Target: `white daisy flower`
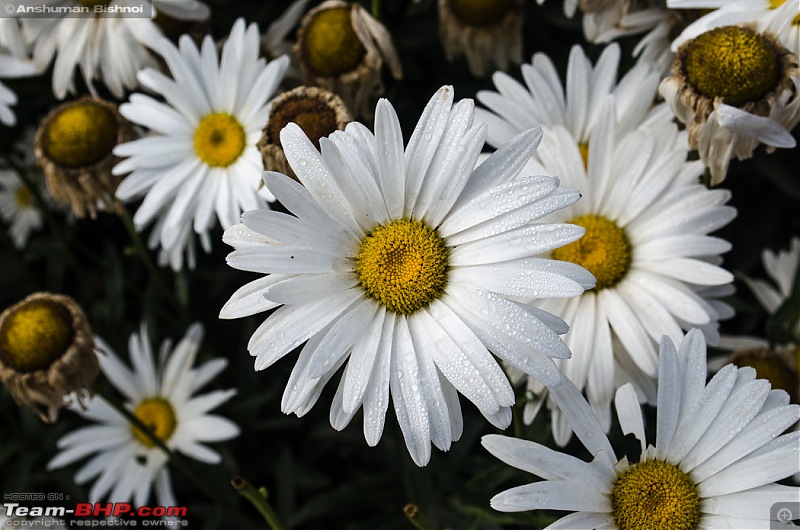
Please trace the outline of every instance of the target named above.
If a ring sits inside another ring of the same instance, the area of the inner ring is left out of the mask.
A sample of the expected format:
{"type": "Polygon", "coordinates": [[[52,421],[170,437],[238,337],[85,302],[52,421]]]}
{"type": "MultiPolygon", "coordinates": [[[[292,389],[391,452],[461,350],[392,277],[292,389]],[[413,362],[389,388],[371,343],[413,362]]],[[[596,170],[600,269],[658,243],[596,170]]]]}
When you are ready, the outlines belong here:
{"type": "Polygon", "coordinates": [[[453,88],[443,86],[428,103],[405,150],[396,111],[385,99],[376,107],[375,134],[357,122],[320,140],[321,154],[294,123],[280,133],[285,155],[302,185],[281,174],[265,172],[266,186],[293,215],[263,210],[244,213],[243,223],[227,230],[223,239],[237,249],[227,257],[234,268],[268,274],[240,288],[223,307],[220,318],[237,318],[278,307],[254,333],[248,346],[257,370],[264,369],[304,343],[283,397],[282,411],[302,416],[314,405],[324,385],[347,363],[330,411],[333,428],[343,429],[363,405],[365,437],[369,445],[376,445],[382,434],[390,393],[405,442],[415,463],[425,465],[431,456],[431,442],[444,451],[461,436],[462,420],[457,392],[463,393],[496,427],[508,427],[515,393],[492,354],[548,385],[558,385],[561,378],[552,358],[567,358],[571,354],[557,334],[567,331],[562,320],[516,300],[522,297],[565,297],[578,295],[593,285],[591,276],[579,266],[533,257],[578,239],[584,230],[572,225],[535,223],[540,217],[578,201],[578,190],[561,188],[554,177],[517,175],[542,139],[540,130],[524,131],[473,170],[486,135],[486,125],[473,122],[473,101],[463,100],[453,106],[453,88]]]}
{"type": "Polygon", "coordinates": [[[672,43],[673,52],[682,44],[714,28],[735,24],[757,22],[759,26],[771,31],[795,56],[800,56],[800,5],[796,2],[781,0],[667,0],[668,6],[673,9],[702,9],[710,11],[686,27],[672,43]]]}
{"type": "MultiPolygon", "coordinates": [[[[32,231],[40,229],[43,221],[42,214],[35,200],[33,191],[24,183],[16,170],[0,168],[0,215],[8,226],[10,236],[17,248],[24,248],[32,231]]],[[[38,191],[44,193],[43,179],[38,191]]]]}
{"type": "MultiPolygon", "coordinates": [[[[146,66],[157,66],[149,48],[163,37],[160,30],[151,18],[133,18],[128,15],[111,11],[98,16],[31,18],[20,18],[24,37],[33,46],[33,61],[42,72],[54,61],[52,84],[53,92],[58,99],[63,99],[69,93],[74,93],[73,73],[77,65],[80,69],[83,78],[92,93],[96,95],[93,84],[94,79],[100,79],[116,98],[123,98],[125,91],[136,87],[136,73],[146,66]]],[[[175,18],[186,20],[202,20],[209,17],[209,8],[196,0],[142,0],[135,5],[142,5],[146,14],[154,9],[175,18]]],[[[54,9],[82,6],[81,0],[37,0],[36,4],[54,9]]],[[[110,9],[124,8],[130,3],[126,0],[110,0],[103,3],[110,9]]]]}
{"type": "Polygon", "coordinates": [[[620,46],[615,43],[605,47],[594,68],[580,46],[574,45],[570,52],[565,89],[550,58],[543,53],[536,53],[530,63],[523,64],[521,69],[524,85],[502,72],[496,72],[492,77],[498,91],[479,91],[476,98],[492,112],[477,107],[475,116],[489,125],[487,143],[496,148],[523,130],[539,126],[547,128],[558,125],[566,128],[579,143],[586,144],[595,129],[601,125],[599,121],[603,99],[610,94],[616,95],[618,131],[623,132],[637,127],[649,117],[656,94],[659,80],[658,72],[646,63],[637,64],[617,82],[617,74],[620,58],[620,46]]]}
{"type": "Polygon", "coordinates": [[[668,337],[662,339],[659,360],[659,388],[655,446],[646,444],[642,413],[631,385],[620,387],[615,402],[622,432],[636,435],[642,450],[639,462],[629,463],[626,456],[618,460],[596,417],[575,386],[566,379],[552,391],[593,460],[586,462],[532,442],[495,435],[484,436],[482,443],[492,454],[508,464],[539,476],[545,480],[503,491],[490,501],[493,508],[507,512],[543,509],[574,511],[546,528],[581,529],[665,528],[675,530],[772,528],[770,507],[777,502],[798,503],[800,489],[774,483],[800,470],[800,432],[780,434],[800,418],[800,405],[789,405],[789,397],[783,390],[771,390],[768,381],[755,379],[755,370],[728,365],[706,383],[706,348],[701,331],[689,332],[677,352],[668,337]]]}
{"type": "MultiPolygon", "coordinates": [[[[158,49],[169,67],[172,79],[150,68],[138,74],[141,85],[165,97],[166,104],[144,94],[132,94],[130,102],[120,106],[120,113],[132,122],[150,129],[151,135],[116,147],[114,155],[128,158],[114,167],[113,174],[130,173],[116,190],[117,197],[127,201],[146,196],[133,219],[139,231],[156,220],[150,238],[150,247],[161,247],[161,263],[169,263],[174,270],[182,269],[184,253],[188,256],[189,267],[194,267],[194,246],[192,231],[200,235],[204,250],[210,251],[209,229],[215,225],[214,213],[224,229],[236,223],[242,211],[263,208],[267,205],[258,192],[262,168],[260,154],[256,146],[268,116],[268,100],[280,82],[289,62],[286,56],[267,63],[259,57],[259,33],[255,23],[246,28],[244,19],[237,19],[225,44],[219,61],[214,40],[207,35],[200,51],[188,36],[181,37],[179,49],[165,39],[161,39],[158,49]]],[[[273,200],[267,192],[266,199],[273,200]]]]}
{"type": "MultiPolygon", "coordinates": [[[[214,464],[220,461],[219,454],[201,443],[229,440],[239,435],[239,428],[227,418],[207,413],[231,398],[236,390],[218,390],[197,396],[193,395],[224,369],[228,361],[220,358],[208,361],[197,368],[193,367],[203,334],[202,326],[194,323],[173,350],[171,340],[164,341],[159,352],[159,367],[155,365],[146,328],[129,338],[129,352],[133,370],[129,369],[108,346],[98,340],[98,345],[105,354],[97,356],[102,372],[127,398],[126,407],[170,449],[206,463],[214,464]]],[[[147,434],[135,427],[102,397],[94,396],[86,405],[86,411],[75,411],[100,424],[81,428],[61,438],[57,445],[62,451],[48,463],[48,469],[63,467],[89,455],[95,454],[75,475],[75,483],[82,484],[96,477],[89,494],[89,502],[97,502],[106,497],[111,502],[132,502],[138,506],[147,505],[154,484],[158,504],[165,506],[176,505],[167,465],[168,457],[147,434]]]]}
{"type": "MultiPolygon", "coordinates": [[[[26,46],[19,31],[18,23],[15,19],[0,18],[0,79],[9,79],[27,77],[38,74],[36,66],[29,60],[26,46]]],[[[0,123],[7,126],[12,126],[16,124],[16,117],[11,108],[18,100],[16,93],[0,81],[0,123]]]]}
{"type": "MultiPolygon", "coordinates": [[[[612,57],[620,57],[617,46],[606,48],[594,72],[575,47],[568,71],[566,99],[561,99],[562,89],[553,69],[546,92],[532,68],[524,73],[531,93],[513,85],[502,75],[494,77],[500,93],[479,93],[478,98],[494,110],[502,110],[502,116],[480,114],[489,119],[489,139],[502,139],[525,126],[524,120],[541,120],[546,128],[542,143],[526,169],[527,174],[557,174],[566,185],[582,190],[582,201],[552,214],[546,220],[578,224],[588,231],[582,240],[551,253],[555,259],[574,262],[588,269],[597,278],[597,287],[574,299],[533,301],[540,307],[566,320],[572,328],[564,339],[575,356],[567,362],[555,361],[580,389],[586,389],[589,400],[607,430],[611,424],[609,405],[617,387],[634,380],[644,400],[654,401],[658,340],[665,333],[677,342],[683,335],[682,329],[701,327],[716,344],[718,319],[731,316],[731,309],[714,298],[727,293],[717,289],[732,283],[732,275],[718,266],[720,254],[731,248],[727,242],[706,234],[728,223],[735,215],[735,209],[723,205],[731,195],[726,191],[709,191],[697,181],[703,170],[700,162],[687,162],[686,138],[673,123],[666,105],[652,106],[659,75],[646,65],[638,65],[613,89],[612,57]],[[641,86],[638,97],[626,97],[641,86]]],[[[546,398],[545,386],[531,379],[529,388],[535,398],[526,405],[524,421],[531,422],[546,398]]],[[[554,436],[559,445],[566,444],[572,432],[561,412],[555,409],[552,416],[554,436]]]]}

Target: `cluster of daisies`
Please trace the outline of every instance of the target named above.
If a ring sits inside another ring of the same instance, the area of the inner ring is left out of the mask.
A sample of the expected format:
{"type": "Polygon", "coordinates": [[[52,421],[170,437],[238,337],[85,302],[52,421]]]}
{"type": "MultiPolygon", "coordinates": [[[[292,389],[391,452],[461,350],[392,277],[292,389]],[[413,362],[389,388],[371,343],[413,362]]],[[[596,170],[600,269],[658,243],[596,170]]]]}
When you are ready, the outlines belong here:
{"type": "MultiPolygon", "coordinates": [[[[246,344],[258,372],[289,356],[295,360],[279,405],[281,413],[305,416],[331,382],[330,425],[343,431],[360,412],[365,441],[375,447],[383,437],[390,403],[411,460],[421,468],[431,461],[432,446],[446,452],[465,432],[463,406],[474,407],[496,430],[548,416],[552,445],[494,434],[482,438],[484,448],[504,462],[542,479],[498,493],[490,503],[496,511],[559,510],[573,512],[547,527],[643,529],[767,528],[784,520],[769,510],[775,502],[800,503],[800,487],[786,485],[800,470],[798,375],[800,345],[800,236],[784,251],[763,250],[763,265],[772,281],[740,276],[766,313],[790,321],[781,342],[721,332],[719,323],[734,316],[734,275],[721,260],[733,245],[717,234],[738,215],[724,182],[732,160],[796,146],[792,130],[800,121],[800,6],[792,0],[564,1],[565,17],[581,16],[585,41],[604,45],[595,62],[576,43],[562,65],[541,51],[523,62],[525,12],[536,9],[520,0],[408,2],[407,13],[437,12],[442,55],[480,78],[493,74],[472,99],[458,99],[449,83],[434,91],[408,136],[400,125],[414,122],[381,96],[410,70],[381,17],[381,3],[295,0],[265,29],[238,17],[220,40],[211,35],[211,8],[198,0],[141,0],[146,16],[125,16],[131,1],[41,0],[33,7],[5,2],[0,27],[0,79],[49,75],[56,104],[0,158],[0,212],[15,252],[24,253],[33,232],[115,215],[148,242],[139,249],[155,273],[185,277],[200,266],[197,243],[206,254],[228,244],[228,266],[260,275],[220,301],[219,319],[236,319],[266,313],[246,344]],[[656,407],[655,443],[647,445],[644,406],[656,407]],[[614,430],[638,439],[637,451],[611,445],[614,430]],[[588,461],[562,451],[575,435],[589,452],[588,461]],[[616,39],[640,34],[631,60],[616,39]],[[707,360],[707,344],[732,354],[707,360]],[[110,12],[99,15],[78,13],[100,4],[110,12]]],[[[235,398],[235,388],[199,394],[240,351],[198,363],[204,324],[194,322],[176,345],[166,339],[156,356],[146,324],[129,337],[127,364],[94,331],[86,311],[69,295],[37,291],[0,314],[0,378],[16,401],[52,424],[65,406],[90,422],[60,438],[48,471],[78,463],[74,483],[91,483],[87,500],[145,504],[178,505],[169,470],[178,457],[216,465],[222,456],[207,445],[246,435],[234,421],[210,411],[235,398]],[[92,391],[99,373],[117,389],[122,399],[92,391]]],[[[18,94],[0,83],[0,124],[15,127],[18,94]]]]}

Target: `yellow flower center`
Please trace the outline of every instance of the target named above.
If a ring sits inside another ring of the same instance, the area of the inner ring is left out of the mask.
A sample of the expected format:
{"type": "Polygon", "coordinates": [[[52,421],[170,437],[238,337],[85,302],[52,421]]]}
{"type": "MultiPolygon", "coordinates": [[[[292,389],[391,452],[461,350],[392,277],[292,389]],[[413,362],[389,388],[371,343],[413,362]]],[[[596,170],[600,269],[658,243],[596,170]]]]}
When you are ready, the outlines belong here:
{"type": "Polygon", "coordinates": [[[350,7],[337,7],[323,10],[317,13],[305,29],[304,38],[301,44],[301,52],[306,63],[311,71],[317,75],[329,77],[339,75],[355,69],[361,62],[366,50],[354,30],[352,23],[350,7]]]}
{"type": "MultiPolygon", "coordinates": [[[[166,400],[160,397],[153,397],[142,401],[134,411],[134,415],[146,426],[150,428],[155,437],[164,442],[168,441],[174,432],[177,421],[174,411],[170,403],[166,400]]],[[[149,436],[137,427],[132,427],[132,431],[136,439],[147,447],[155,447],[155,445],[149,436]]]]}
{"type": "Polygon", "coordinates": [[[15,194],[15,201],[17,206],[22,208],[29,207],[33,200],[33,195],[30,189],[26,186],[22,186],[18,188],[15,194]]]}
{"type": "Polygon", "coordinates": [[[673,465],[658,461],[647,461],[630,468],[619,475],[612,488],[611,495],[611,504],[616,526],[619,530],[693,530],[697,528],[700,520],[700,502],[696,486],[689,476],[673,465]]]}
{"type": "Polygon", "coordinates": [[[83,102],[66,107],[53,117],[44,132],[43,148],[50,158],[56,163],[66,167],[77,167],[91,165],[110,155],[117,142],[118,124],[113,114],[106,108],[91,102],[83,102]]]}
{"type": "Polygon", "coordinates": [[[235,162],[243,152],[246,146],[246,134],[243,127],[235,117],[225,113],[211,113],[203,118],[197,127],[194,137],[194,148],[199,158],[208,165],[214,167],[227,167],[235,162]]]}
{"type": "MultiPolygon", "coordinates": [[[[785,3],[786,0],[770,0],[770,8],[772,9],[776,9],[785,3]]],[[[800,25],[800,14],[796,15],[798,16],[795,16],[792,22],[793,25],[800,25]]]]}
{"type": "Polygon", "coordinates": [[[596,289],[602,289],[612,287],[622,280],[630,268],[632,260],[632,251],[630,242],[624,231],[613,221],[601,216],[590,214],[573,219],[569,222],[585,228],[586,232],[582,238],[561,248],[554,250],[552,255],[554,259],[571,262],[579,265],[590,271],[596,277],[596,289]]]}
{"type": "Polygon", "coordinates": [[[335,131],[337,127],[336,111],[319,98],[301,97],[285,99],[278,107],[273,105],[267,125],[267,141],[275,145],[280,145],[280,131],[290,122],[296,123],[319,150],[319,141],[322,137],[326,137],[335,131]]]}
{"type": "Polygon", "coordinates": [[[514,0],[449,0],[449,5],[454,14],[463,22],[468,25],[475,26],[488,26],[495,23],[503,18],[511,11],[514,6],[514,0]]]}
{"type": "Polygon", "coordinates": [[[71,344],[74,334],[69,311],[64,307],[51,301],[43,300],[35,300],[21,306],[6,319],[0,331],[0,359],[6,365],[20,372],[30,372],[46,368],[63,355],[71,344]]]}
{"type": "Polygon", "coordinates": [[[382,303],[392,312],[410,314],[438,298],[444,291],[447,279],[448,253],[443,239],[423,222],[404,219],[399,219],[377,227],[362,241],[356,260],[356,270],[362,287],[368,295],[382,303]]]}
{"type": "Polygon", "coordinates": [[[748,102],[759,100],[777,84],[780,72],[777,53],[773,45],[763,36],[749,29],[731,26],[712,29],[702,34],[688,44],[685,59],[685,71],[688,81],[697,91],[710,98],[721,97],[724,103],[734,106],[740,106],[748,102]]]}
{"type": "Polygon", "coordinates": [[[588,165],[589,147],[587,143],[579,143],[578,148],[579,146],[579,150],[584,166],[585,170],[588,170],[588,165]]]}

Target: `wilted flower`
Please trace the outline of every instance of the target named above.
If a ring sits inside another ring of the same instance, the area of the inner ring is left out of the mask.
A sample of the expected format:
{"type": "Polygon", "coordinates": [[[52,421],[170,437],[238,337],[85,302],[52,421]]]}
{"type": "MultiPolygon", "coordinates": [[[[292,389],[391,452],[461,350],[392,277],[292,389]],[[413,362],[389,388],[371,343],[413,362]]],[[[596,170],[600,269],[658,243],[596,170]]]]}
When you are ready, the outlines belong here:
{"type": "Polygon", "coordinates": [[[67,296],[48,293],[35,293],[5,310],[0,316],[0,379],[7,386],[18,403],[28,406],[45,422],[55,422],[60,408],[71,399],[71,393],[81,404],[99,370],[92,333],[83,310],[73,299],[67,296]]]}
{"type": "Polygon", "coordinates": [[[134,134],[132,126],[119,114],[116,105],[95,97],[86,96],[79,99],[62,104],[53,110],[43,119],[35,136],[35,152],[37,160],[44,172],[48,189],[55,199],[70,206],[75,216],[79,218],[85,217],[87,213],[94,219],[100,202],[108,210],[115,210],[121,206],[112,198],[121,178],[112,174],[112,168],[119,160],[112,152],[117,145],[133,138],[134,134]]]}

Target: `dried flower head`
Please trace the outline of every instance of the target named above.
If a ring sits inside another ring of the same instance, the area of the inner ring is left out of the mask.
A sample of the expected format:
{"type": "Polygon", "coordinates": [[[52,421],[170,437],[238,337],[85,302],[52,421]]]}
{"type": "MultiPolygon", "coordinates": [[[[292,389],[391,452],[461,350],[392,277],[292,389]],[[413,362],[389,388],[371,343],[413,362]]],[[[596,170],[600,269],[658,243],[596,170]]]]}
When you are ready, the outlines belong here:
{"type": "Polygon", "coordinates": [[[80,404],[99,371],[92,332],[82,308],[69,296],[46,293],[35,293],[2,312],[0,316],[0,380],[8,387],[16,401],[31,408],[42,420],[49,423],[56,420],[59,409],[68,402],[73,391],[80,404]]]}
{"type": "Polygon", "coordinates": [[[710,169],[713,185],[722,182],[726,176],[729,160],[735,156],[740,160],[749,158],[759,143],[766,143],[770,151],[777,147],[793,147],[795,142],[789,132],[800,120],[800,73],[796,57],[770,33],[759,31],[754,25],[720,26],[680,45],[669,77],[662,81],[659,90],[679,120],[687,126],[690,147],[698,150],[701,158],[710,169]]]}
{"type": "Polygon", "coordinates": [[[261,153],[265,170],[277,171],[295,177],[294,173],[289,165],[280,142],[280,131],[290,122],[296,123],[314,144],[318,150],[320,146],[320,139],[328,136],[336,130],[344,130],[345,126],[354,120],[341,99],[333,93],[316,87],[302,86],[282,94],[270,103],[269,117],[257,146],[261,153]]]}
{"type": "Polygon", "coordinates": [[[519,65],[522,61],[522,40],[523,6],[522,0],[439,0],[440,36],[446,57],[450,61],[462,55],[466,56],[470,72],[477,77],[482,77],[487,73],[487,69],[494,65],[501,70],[507,70],[511,63],[519,65]]]}
{"type": "Polygon", "coordinates": [[[393,77],[397,79],[402,79],[402,69],[388,30],[358,4],[334,0],[327,0],[316,8],[308,12],[302,20],[294,50],[307,84],[322,87],[335,93],[343,99],[347,107],[358,115],[368,115],[371,111],[370,96],[382,94],[383,90],[380,74],[384,59],[393,77]]]}
{"type": "Polygon", "coordinates": [[[42,121],[35,137],[35,152],[38,163],[43,168],[48,189],[55,199],[69,205],[76,217],[83,218],[88,213],[93,219],[96,215],[98,201],[109,210],[119,208],[119,204],[111,196],[122,178],[111,174],[111,168],[120,160],[112,154],[113,148],[119,144],[134,139],[133,127],[119,114],[116,105],[95,97],[86,96],[77,100],[65,103],[52,110],[42,121]]]}

